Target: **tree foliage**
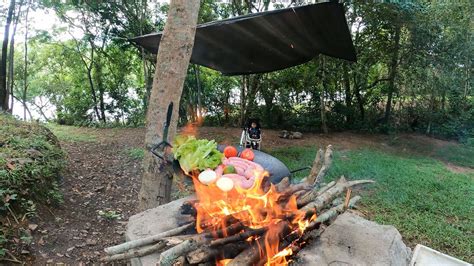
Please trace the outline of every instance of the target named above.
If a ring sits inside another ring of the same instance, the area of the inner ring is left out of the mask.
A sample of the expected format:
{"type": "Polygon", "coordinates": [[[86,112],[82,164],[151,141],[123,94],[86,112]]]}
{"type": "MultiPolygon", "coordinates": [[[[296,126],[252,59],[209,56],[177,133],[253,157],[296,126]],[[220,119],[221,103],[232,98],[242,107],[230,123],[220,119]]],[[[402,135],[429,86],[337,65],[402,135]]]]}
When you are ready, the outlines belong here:
{"type": "MultiPolygon", "coordinates": [[[[348,25],[351,31],[358,58],[357,63],[350,63],[321,55],[306,64],[275,72],[256,75],[227,77],[207,68],[190,65],[181,100],[180,120],[182,124],[199,120],[202,113],[205,124],[238,126],[248,117],[260,117],[265,127],[293,129],[304,131],[323,131],[324,125],[331,131],[352,130],[393,132],[398,131],[414,131],[436,136],[460,139],[472,138],[474,129],[474,93],[472,89],[472,25],[473,1],[439,2],[422,1],[371,3],[358,0],[344,1],[348,25]]],[[[62,123],[86,125],[106,124],[143,125],[154,66],[154,56],[129,43],[126,38],[161,30],[166,20],[167,5],[157,5],[145,0],[129,1],[75,1],[65,4],[58,1],[42,1],[37,8],[48,8],[53,10],[67,26],[48,33],[36,32],[29,37],[28,80],[28,100],[30,108],[40,113],[42,109],[56,109],[52,118],[62,123]],[[71,37],[63,39],[57,37],[69,33],[71,37]],[[81,31],[80,38],[72,32],[81,31]]],[[[239,15],[286,7],[266,1],[231,1],[227,3],[208,0],[200,2],[199,24],[239,15]]],[[[20,96],[25,84],[21,74],[24,67],[23,48],[18,43],[15,52],[15,95],[20,96]]],[[[303,1],[293,1],[293,6],[303,1]]]]}

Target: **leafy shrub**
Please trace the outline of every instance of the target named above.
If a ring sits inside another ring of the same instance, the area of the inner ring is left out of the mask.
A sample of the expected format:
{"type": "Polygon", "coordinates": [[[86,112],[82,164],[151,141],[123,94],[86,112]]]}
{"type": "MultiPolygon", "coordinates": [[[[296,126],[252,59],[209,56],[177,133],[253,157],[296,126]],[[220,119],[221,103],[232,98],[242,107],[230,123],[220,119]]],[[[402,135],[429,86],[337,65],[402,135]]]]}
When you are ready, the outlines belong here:
{"type": "MultiPolygon", "coordinates": [[[[62,202],[62,196],[59,190],[58,182],[59,173],[63,168],[65,164],[65,155],[61,149],[58,140],[50,130],[36,123],[21,122],[9,116],[4,115],[0,115],[0,199],[0,218],[1,223],[7,216],[26,217],[35,215],[37,204],[56,204],[62,202]]],[[[15,235],[15,231],[10,228],[1,228],[2,234],[0,237],[0,256],[5,245],[8,246],[10,234],[15,235]]]]}

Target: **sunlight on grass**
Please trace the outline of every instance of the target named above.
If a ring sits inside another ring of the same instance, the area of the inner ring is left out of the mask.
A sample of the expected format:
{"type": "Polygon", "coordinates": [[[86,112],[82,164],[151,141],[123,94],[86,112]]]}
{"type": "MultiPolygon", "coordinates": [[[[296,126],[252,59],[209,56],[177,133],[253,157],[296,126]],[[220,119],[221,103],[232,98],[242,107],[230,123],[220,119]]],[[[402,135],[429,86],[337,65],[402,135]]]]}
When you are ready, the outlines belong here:
{"type": "MultiPolygon", "coordinates": [[[[442,163],[434,159],[410,156],[410,158],[387,154],[381,151],[367,150],[355,150],[335,153],[334,164],[330,171],[326,181],[335,179],[342,175],[350,179],[362,179],[369,178],[378,182],[374,185],[369,186],[363,190],[362,209],[368,212],[371,219],[383,224],[390,224],[395,226],[401,233],[408,244],[413,247],[417,243],[423,244],[468,261],[473,261],[474,241],[471,236],[474,226],[472,206],[474,199],[474,173],[466,174],[458,174],[450,172],[442,163]]],[[[295,147],[275,150],[271,153],[280,159],[292,169],[300,165],[311,164],[315,153],[314,149],[295,147]]],[[[298,176],[303,176],[308,173],[302,173],[298,176]]]]}
{"type": "Polygon", "coordinates": [[[96,137],[91,131],[93,130],[89,129],[85,130],[81,130],[81,128],[73,126],[69,126],[59,125],[51,123],[45,125],[57,136],[59,140],[69,142],[97,142],[96,137]]]}

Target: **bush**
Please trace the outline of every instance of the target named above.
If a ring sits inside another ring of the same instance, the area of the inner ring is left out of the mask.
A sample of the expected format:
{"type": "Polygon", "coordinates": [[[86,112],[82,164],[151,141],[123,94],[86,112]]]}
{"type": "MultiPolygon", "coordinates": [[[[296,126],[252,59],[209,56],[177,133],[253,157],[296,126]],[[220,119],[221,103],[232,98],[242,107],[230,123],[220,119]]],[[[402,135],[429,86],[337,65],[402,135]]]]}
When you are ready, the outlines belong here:
{"type": "MultiPolygon", "coordinates": [[[[3,200],[0,203],[0,222],[4,225],[8,224],[2,220],[10,216],[10,220],[20,217],[34,215],[36,211],[36,205],[41,204],[56,204],[62,202],[62,197],[59,191],[58,181],[59,175],[65,164],[65,155],[61,149],[57,139],[50,130],[40,124],[23,122],[16,120],[10,116],[0,115],[0,196],[3,200]]],[[[24,230],[21,228],[1,228],[2,234],[0,237],[0,255],[5,252],[4,248],[12,244],[9,238],[19,234],[24,230]]]]}

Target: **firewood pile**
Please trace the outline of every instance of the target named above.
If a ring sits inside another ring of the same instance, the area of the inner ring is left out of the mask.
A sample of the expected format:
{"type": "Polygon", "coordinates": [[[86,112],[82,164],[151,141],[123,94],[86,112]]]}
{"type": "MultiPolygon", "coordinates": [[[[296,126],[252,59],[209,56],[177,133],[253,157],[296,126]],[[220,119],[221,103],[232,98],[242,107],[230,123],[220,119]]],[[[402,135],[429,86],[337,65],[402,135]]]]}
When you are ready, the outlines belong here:
{"type": "Polygon", "coordinates": [[[101,261],[108,262],[145,256],[152,253],[160,253],[159,265],[191,265],[195,264],[238,265],[286,265],[290,257],[298,252],[311,238],[316,237],[330,221],[347,209],[353,207],[360,198],[358,195],[351,198],[351,189],[355,186],[374,182],[370,180],[361,180],[349,181],[342,177],[323,186],[321,184],[331,165],[333,151],[330,145],[325,150],[319,149],[309,175],[298,184],[291,184],[288,177],[275,185],[271,185],[263,175],[261,181],[250,189],[237,189],[228,193],[216,193],[211,187],[202,185],[193,176],[197,200],[185,202],[181,208],[182,213],[190,218],[177,225],[174,229],[141,239],[131,241],[105,249],[106,255],[101,261]]]}

